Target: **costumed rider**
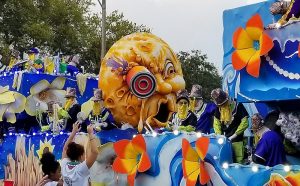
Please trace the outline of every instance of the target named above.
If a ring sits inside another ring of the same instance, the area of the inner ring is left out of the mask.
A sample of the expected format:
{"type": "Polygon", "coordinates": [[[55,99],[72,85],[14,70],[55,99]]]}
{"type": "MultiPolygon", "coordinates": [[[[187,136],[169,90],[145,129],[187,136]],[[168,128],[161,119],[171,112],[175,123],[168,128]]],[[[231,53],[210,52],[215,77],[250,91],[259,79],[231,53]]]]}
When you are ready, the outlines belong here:
{"type": "Polygon", "coordinates": [[[31,72],[39,72],[43,73],[44,71],[44,65],[42,60],[41,59],[39,54],[40,52],[38,48],[34,47],[35,48],[32,48],[27,52],[28,54],[29,61],[28,61],[26,65],[25,65],[27,70],[31,72]]]}
{"type": "Polygon", "coordinates": [[[200,131],[203,133],[209,134],[213,125],[213,121],[214,113],[216,109],[216,105],[213,103],[206,103],[203,101],[202,92],[202,86],[196,84],[194,85],[193,85],[189,96],[190,102],[190,109],[197,117],[197,122],[196,131],[200,131]]]}
{"type": "Polygon", "coordinates": [[[215,112],[214,122],[213,125],[215,133],[221,135],[225,135],[232,143],[234,159],[234,162],[242,163],[244,155],[243,135],[244,131],[248,128],[248,113],[244,107],[241,103],[237,104],[235,101],[231,101],[228,96],[224,91],[218,88],[211,91],[211,96],[218,108],[215,112]]]}
{"type": "Polygon", "coordinates": [[[78,54],[76,55],[74,55],[70,57],[69,62],[67,66],[67,73],[70,73],[71,76],[75,75],[76,73],[80,72],[78,68],[80,57],[78,54]]]}
{"type": "Polygon", "coordinates": [[[47,108],[47,113],[43,113],[42,116],[41,127],[42,131],[47,131],[51,130],[54,133],[58,133],[63,130],[65,129],[65,118],[66,120],[69,116],[68,113],[61,108],[58,103],[54,102],[55,101],[51,101],[47,103],[48,109],[47,108]]]}
{"type": "Polygon", "coordinates": [[[5,72],[6,68],[7,68],[7,66],[3,64],[2,60],[2,56],[0,53],[0,74],[4,72],[5,72]]]}
{"type": "Polygon", "coordinates": [[[76,99],[76,90],[75,88],[67,87],[65,98],[66,98],[66,102],[64,108],[65,111],[67,111],[70,117],[67,119],[66,126],[66,131],[72,132],[73,125],[77,120],[77,115],[81,110],[81,105],[79,104],[78,103],[76,99]]]}
{"type": "Polygon", "coordinates": [[[271,167],[280,164],[284,164],[286,161],[286,156],[283,143],[283,140],[277,132],[271,130],[265,126],[264,127],[264,122],[262,116],[257,113],[258,114],[254,114],[251,118],[252,124],[252,130],[259,140],[256,146],[255,152],[253,156],[252,157],[254,162],[260,164],[271,167]]]}
{"type": "Polygon", "coordinates": [[[91,106],[88,108],[85,107],[85,104],[82,105],[82,112],[80,113],[87,113],[87,117],[83,123],[82,124],[82,130],[85,131],[86,126],[92,123],[93,124],[95,125],[95,129],[98,131],[103,130],[109,130],[117,127],[114,123],[116,122],[115,121],[111,113],[108,109],[104,107],[104,104],[102,95],[102,91],[99,89],[94,89],[94,95],[89,103],[87,103],[91,106]]]}
{"type": "Polygon", "coordinates": [[[282,16],[278,21],[277,23],[273,23],[269,25],[268,26],[269,29],[274,29],[286,24],[287,23],[291,20],[299,20],[300,18],[300,0],[278,0],[271,5],[270,10],[271,14],[276,15],[282,15],[282,16]]]}
{"type": "Polygon", "coordinates": [[[174,112],[171,117],[169,121],[170,121],[169,127],[170,127],[174,130],[178,130],[194,131],[197,124],[197,118],[195,114],[191,111],[189,110],[189,106],[190,104],[188,91],[184,89],[177,92],[177,98],[176,102],[177,106],[177,112],[174,112]],[[191,130],[187,128],[192,128],[191,130]]]}
{"type": "Polygon", "coordinates": [[[7,70],[13,72],[21,70],[21,68],[19,64],[20,60],[20,52],[12,48],[11,51],[9,64],[7,68],[7,70]]]}

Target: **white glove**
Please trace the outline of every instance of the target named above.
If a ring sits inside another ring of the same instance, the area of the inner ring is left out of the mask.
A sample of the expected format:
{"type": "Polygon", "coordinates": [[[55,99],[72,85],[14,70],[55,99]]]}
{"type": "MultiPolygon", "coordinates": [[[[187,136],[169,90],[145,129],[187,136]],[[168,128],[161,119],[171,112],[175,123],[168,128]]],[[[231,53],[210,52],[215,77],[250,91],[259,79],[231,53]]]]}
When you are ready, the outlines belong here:
{"type": "Polygon", "coordinates": [[[237,137],[237,136],[238,135],[234,134],[228,138],[230,141],[231,141],[237,137]]]}
{"type": "Polygon", "coordinates": [[[109,126],[108,125],[108,123],[106,122],[102,122],[100,125],[100,126],[105,127],[109,126]]]}
{"type": "Polygon", "coordinates": [[[130,128],[133,129],[133,126],[128,123],[122,123],[121,128],[121,130],[125,130],[130,128]]]}
{"type": "Polygon", "coordinates": [[[94,128],[101,127],[99,128],[103,127],[107,127],[109,125],[105,122],[100,122],[102,123],[97,122],[97,124],[96,122],[94,126],[96,127],[94,128]]]}

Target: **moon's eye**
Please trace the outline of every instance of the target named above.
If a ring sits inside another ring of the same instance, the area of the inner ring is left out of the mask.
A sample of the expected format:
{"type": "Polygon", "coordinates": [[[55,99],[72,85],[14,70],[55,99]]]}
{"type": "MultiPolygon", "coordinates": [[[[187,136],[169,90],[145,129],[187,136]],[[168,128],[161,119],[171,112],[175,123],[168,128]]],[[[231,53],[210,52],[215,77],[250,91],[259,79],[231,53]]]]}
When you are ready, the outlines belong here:
{"type": "Polygon", "coordinates": [[[164,73],[164,77],[166,78],[171,77],[176,73],[175,68],[173,64],[170,60],[167,59],[165,68],[164,73]]]}

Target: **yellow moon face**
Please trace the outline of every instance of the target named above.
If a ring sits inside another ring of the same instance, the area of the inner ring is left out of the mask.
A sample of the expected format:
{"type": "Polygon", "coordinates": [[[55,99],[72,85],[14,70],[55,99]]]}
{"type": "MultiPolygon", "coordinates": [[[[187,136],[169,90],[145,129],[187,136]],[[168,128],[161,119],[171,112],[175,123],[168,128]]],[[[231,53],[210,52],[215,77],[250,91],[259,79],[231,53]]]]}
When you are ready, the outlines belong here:
{"type": "Polygon", "coordinates": [[[112,46],[102,61],[99,77],[99,86],[103,92],[104,104],[112,113],[115,119],[119,124],[123,122],[136,127],[140,121],[146,122],[153,126],[161,127],[165,126],[172,112],[175,111],[176,103],[176,92],[185,88],[185,83],[182,72],[181,65],[177,58],[175,53],[171,49],[163,40],[149,33],[135,33],[130,35],[123,37],[112,46]],[[133,94],[126,80],[129,75],[128,71],[131,69],[138,69],[137,66],[139,67],[146,68],[155,79],[155,92],[149,97],[142,99],[133,94]],[[112,59],[124,65],[121,67],[116,64],[114,68],[110,64],[112,59]]]}

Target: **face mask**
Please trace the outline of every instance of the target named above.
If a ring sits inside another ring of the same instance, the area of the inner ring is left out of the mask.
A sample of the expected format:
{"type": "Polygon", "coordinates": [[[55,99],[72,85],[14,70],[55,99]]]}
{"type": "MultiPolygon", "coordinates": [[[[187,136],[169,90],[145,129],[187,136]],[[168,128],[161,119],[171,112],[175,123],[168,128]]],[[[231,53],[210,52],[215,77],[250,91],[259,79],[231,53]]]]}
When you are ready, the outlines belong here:
{"type": "Polygon", "coordinates": [[[33,54],[29,54],[29,56],[28,56],[30,61],[34,61],[35,59],[35,55],[33,54]]]}
{"type": "Polygon", "coordinates": [[[193,112],[195,112],[196,103],[196,99],[190,99],[190,110],[193,112]]]}
{"type": "Polygon", "coordinates": [[[68,99],[67,100],[65,106],[65,110],[69,110],[74,101],[74,99],[70,98],[68,99]]]}
{"type": "Polygon", "coordinates": [[[101,113],[101,103],[99,102],[94,102],[93,107],[93,111],[92,111],[94,116],[99,116],[101,113]]]}
{"type": "Polygon", "coordinates": [[[13,57],[10,58],[9,67],[13,67],[16,63],[17,60],[13,57]]]}
{"type": "Polygon", "coordinates": [[[231,111],[229,102],[226,102],[224,105],[220,106],[220,121],[225,123],[226,124],[230,124],[232,117],[232,113],[231,111]]]}
{"type": "Polygon", "coordinates": [[[261,137],[257,134],[255,132],[254,137],[254,145],[256,145],[259,141],[261,137]]]}
{"type": "Polygon", "coordinates": [[[188,104],[184,104],[182,105],[178,105],[178,117],[181,119],[185,119],[187,117],[188,111],[188,104]]]}

